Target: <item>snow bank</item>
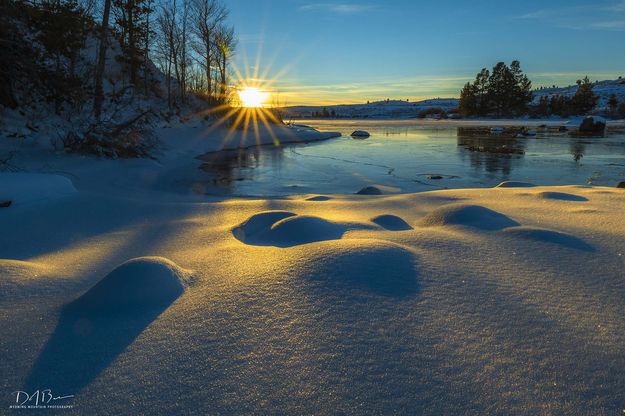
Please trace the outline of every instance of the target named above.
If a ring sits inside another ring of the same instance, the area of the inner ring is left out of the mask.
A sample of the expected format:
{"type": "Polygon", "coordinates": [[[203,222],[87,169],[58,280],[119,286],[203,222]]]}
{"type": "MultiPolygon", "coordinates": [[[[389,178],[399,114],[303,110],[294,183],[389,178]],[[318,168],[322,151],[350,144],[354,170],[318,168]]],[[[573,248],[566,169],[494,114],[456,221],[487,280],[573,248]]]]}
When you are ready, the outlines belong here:
{"type": "Polygon", "coordinates": [[[232,233],[238,239],[247,244],[266,246],[289,247],[321,241],[340,239],[346,230],[344,225],[313,216],[299,216],[289,212],[263,212],[255,215],[239,226],[233,229],[232,233]]]}
{"type": "Polygon", "coordinates": [[[311,280],[322,283],[318,290],[336,293],[341,297],[365,293],[372,293],[378,295],[398,297],[411,296],[418,292],[419,284],[419,276],[418,259],[413,253],[401,245],[382,240],[370,239],[355,239],[324,243],[313,248],[311,253],[301,266],[301,279],[311,280]]]}
{"type": "Polygon", "coordinates": [[[588,198],[581,196],[568,193],[558,192],[553,192],[547,191],[545,192],[541,192],[535,195],[540,199],[553,200],[565,201],[578,202],[584,202],[588,201],[588,198]]]}
{"type": "Polygon", "coordinates": [[[20,173],[0,173],[0,201],[12,201],[14,205],[18,205],[35,203],[52,200],[63,197],[74,195],[77,191],[69,179],[60,175],[46,174],[20,173]]]}
{"type": "Polygon", "coordinates": [[[189,272],[181,268],[170,260],[160,257],[143,257],[129,260],[118,267],[106,276],[84,294],[69,305],[67,310],[73,314],[83,316],[107,316],[122,313],[135,313],[168,305],[177,299],[184,291],[188,284],[189,272]]]}
{"type": "Polygon", "coordinates": [[[459,204],[455,205],[444,206],[433,211],[421,220],[419,224],[424,227],[455,225],[462,226],[467,226],[483,230],[497,230],[509,227],[519,226],[517,222],[502,214],[485,207],[477,205],[470,205],[459,204]]]}
{"type": "Polygon", "coordinates": [[[595,251],[594,247],[579,238],[569,234],[551,230],[525,226],[516,227],[508,228],[501,231],[507,236],[542,243],[546,243],[583,251],[595,251]]]}
{"type": "Polygon", "coordinates": [[[401,231],[413,229],[410,225],[400,217],[394,215],[390,215],[385,215],[377,216],[371,219],[371,223],[372,222],[387,230],[394,231],[401,231]]]}
{"type": "Polygon", "coordinates": [[[221,125],[217,122],[207,122],[197,119],[171,128],[158,130],[159,139],[163,145],[162,154],[164,158],[184,153],[196,156],[204,154],[226,150],[233,150],[258,146],[280,146],[287,143],[303,143],[326,140],[342,136],[340,132],[322,132],[309,127],[292,125],[260,124],[255,127],[251,125],[247,128],[233,129],[221,125]]]}

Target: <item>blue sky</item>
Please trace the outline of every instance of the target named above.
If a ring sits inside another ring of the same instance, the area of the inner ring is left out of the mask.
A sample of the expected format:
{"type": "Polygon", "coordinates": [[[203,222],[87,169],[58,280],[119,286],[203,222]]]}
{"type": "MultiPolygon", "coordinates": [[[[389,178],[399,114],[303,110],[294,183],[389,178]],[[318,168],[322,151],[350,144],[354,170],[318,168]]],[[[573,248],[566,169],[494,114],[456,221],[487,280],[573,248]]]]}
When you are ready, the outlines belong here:
{"type": "Polygon", "coordinates": [[[451,0],[425,1],[418,0],[352,1],[262,0],[229,0],[230,20],[240,36],[234,64],[242,76],[271,80],[270,90],[278,94],[282,105],[352,103],[389,98],[415,99],[457,96],[461,86],[483,67],[491,67],[497,62],[519,59],[535,85],[567,85],[587,74],[593,79],[607,79],[625,75],[625,0],[578,1],[574,0],[535,1],[451,0]]]}

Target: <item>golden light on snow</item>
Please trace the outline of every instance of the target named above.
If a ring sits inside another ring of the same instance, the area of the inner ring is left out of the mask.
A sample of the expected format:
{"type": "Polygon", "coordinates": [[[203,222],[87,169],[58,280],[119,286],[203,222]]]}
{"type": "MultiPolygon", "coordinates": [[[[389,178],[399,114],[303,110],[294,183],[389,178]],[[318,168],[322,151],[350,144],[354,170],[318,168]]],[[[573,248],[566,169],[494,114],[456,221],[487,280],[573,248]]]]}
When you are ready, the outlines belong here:
{"type": "Polygon", "coordinates": [[[253,87],[246,87],[238,92],[239,98],[243,107],[250,108],[257,108],[264,107],[269,97],[269,93],[253,87]]]}

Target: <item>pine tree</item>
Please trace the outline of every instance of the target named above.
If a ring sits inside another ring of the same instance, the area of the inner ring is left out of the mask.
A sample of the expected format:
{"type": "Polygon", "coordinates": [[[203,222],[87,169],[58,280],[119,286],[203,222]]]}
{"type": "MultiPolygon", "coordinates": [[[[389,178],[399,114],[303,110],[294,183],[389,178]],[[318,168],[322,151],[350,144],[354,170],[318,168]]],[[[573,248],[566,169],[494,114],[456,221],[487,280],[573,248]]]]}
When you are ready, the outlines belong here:
{"type": "Polygon", "coordinates": [[[141,64],[145,65],[147,39],[150,36],[148,28],[149,16],[152,10],[149,6],[148,0],[112,0],[116,16],[116,23],[120,30],[120,42],[123,53],[122,60],[128,65],[130,81],[132,85],[137,85],[138,81],[138,75],[141,64]]]}
{"type": "Polygon", "coordinates": [[[583,79],[577,81],[578,89],[571,102],[572,110],[579,115],[586,114],[593,110],[600,98],[593,92],[593,84],[587,76],[583,79]]]}
{"type": "Polygon", "coordinates": [[[533,97],[532,88],[532,84],[528,77],[522,72],[519,60],[516,60],[511,63],[510,70],[515,78],[515,85],[513,95],[514,100],[512,106],[513,111],[518,115],[526,114],[528,107],[528,103],[532,101],[533,97]]]}
{"type": "Polygon", "coordinates": [[[466,83],[460,94],[460,101],[458,109],[459,113],[464,117],[472,117],[478,115],[477,104],[477,96],[476,89],[474,85],[470,83],[466,83]]]}
{"type": "Polygon", "coordinates": [[[513,61],[510,67],[500,61],[491,72],[484,68],[477,74],[474,82],[465,84],[460,95],[459,111],[464,116],[484,116],[493,114],[498,116],[519,115],[527,113],[529,103],[532,99],[531,82],[521,69],[519,61],[513,61]]]}

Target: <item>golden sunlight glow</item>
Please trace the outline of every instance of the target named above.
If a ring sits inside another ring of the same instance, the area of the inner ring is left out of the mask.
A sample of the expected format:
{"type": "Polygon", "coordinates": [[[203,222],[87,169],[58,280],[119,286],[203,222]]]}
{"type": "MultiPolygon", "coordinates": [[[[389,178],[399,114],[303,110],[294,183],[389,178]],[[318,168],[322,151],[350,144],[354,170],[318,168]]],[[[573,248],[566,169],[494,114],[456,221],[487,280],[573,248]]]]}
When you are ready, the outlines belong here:
{"type": "Polygon", "coordinates": [[[261,91],[257,88],[247,87],[239,91],[239,96],[241,103],[243,107],[252,108],[256,108],[263,107],[269,97],[269,93],[261,91]]]}

